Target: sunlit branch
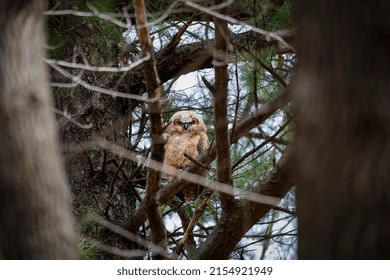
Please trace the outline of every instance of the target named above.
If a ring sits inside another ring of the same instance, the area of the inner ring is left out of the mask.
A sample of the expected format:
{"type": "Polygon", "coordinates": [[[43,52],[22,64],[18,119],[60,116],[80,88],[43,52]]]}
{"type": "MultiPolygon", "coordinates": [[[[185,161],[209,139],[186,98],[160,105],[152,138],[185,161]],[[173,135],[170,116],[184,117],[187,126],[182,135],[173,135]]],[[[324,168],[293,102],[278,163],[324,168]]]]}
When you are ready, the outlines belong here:
{"type": "Polygon", "coordinates": [[[85,64],[76,63],[72,63],[60,60],[49,59],[45,59],[45,62],[49,64],[50,65],[57,65],[66,67],[71,68],[86,70],[94,72],[127,72],[137,67],[143,63],[151,58],[150,54],[146,54],[146,56],[141,58],[138,60],[127,66],[123,67],[103,67],[93,66],[85,64]]]}
{"type": "Polygon", "coordinates": [[[57,64],[48,62],[48,64],[64,76],[68,78],[79,85],[89,90],[98,92],[115,97],[120,97],[124,98],[133,99],[145,102],[150,101],[154,101],[147,98],[137,95],[128,93],[124,93],[109,89],[107,89],[100,87],[92,85],[82,80],[80,77],[72,75],[72,74],[57,65],[57,64]]]}
{"type": "Polygon", "coordinates": [[[88,129],[92,128],[93,124],[92,123],[86,124],[85,125],[72,119],[72,117],[66,112],[61,111],[57,109],[51,108],[51,110],[57,114],[62,116],[72,123],[79,127],[83,129],[88,129]]]}
{"type": "Polygon", "coordinates": [[[102,19],[107,20],[121,27],[126,29],[130,29],[132,26],[130,18],[130,15],[125,10],[123,14],[115,14],[101,13],[95,8],[90,5],[89,4],[89,8],[93,11],[91,12],[83,12],[76,10],[66,9],[68,10],[49,10],[44,12],[43,14],[46,15],[50,16],[65,15],[72,15],[80,17],[97,17],[102,19]],[[126,24],[121,21],[116,19],[116,17],[125,18],[126,20],[126,24]]]}

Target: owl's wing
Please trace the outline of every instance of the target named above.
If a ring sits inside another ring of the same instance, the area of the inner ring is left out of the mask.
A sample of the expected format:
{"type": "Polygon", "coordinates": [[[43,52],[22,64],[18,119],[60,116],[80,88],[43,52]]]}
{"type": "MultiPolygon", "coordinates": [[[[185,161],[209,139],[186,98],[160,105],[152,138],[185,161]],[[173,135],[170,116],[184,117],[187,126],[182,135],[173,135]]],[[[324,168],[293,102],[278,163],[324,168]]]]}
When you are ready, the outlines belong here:
{"type": "MultiPolygon", "coordinates": [[[[202,185],[193,184],[193,185],[188,186],[187,188],[183,190],[182,195],[184,199],[184,201],[190,201],[194,202],[199,195],[203,192],[204,188],[202,185]]],[[[205,151],[209,146],[209,144],[207,136],[205,133],[202,133],[198,141],[197,146],[198,155],[199,155],[205,151]]],[[[207,175],[207,170],[204,170],[198,175],[206,177],[207,175]]]]}
{"type": "Polygon", "coordinates": [[[197,145],[197,150],[199,155],[205,151],[209,146],[209,144],[207,136],[204,132],[200,137],[198,142],[197,145]]]}

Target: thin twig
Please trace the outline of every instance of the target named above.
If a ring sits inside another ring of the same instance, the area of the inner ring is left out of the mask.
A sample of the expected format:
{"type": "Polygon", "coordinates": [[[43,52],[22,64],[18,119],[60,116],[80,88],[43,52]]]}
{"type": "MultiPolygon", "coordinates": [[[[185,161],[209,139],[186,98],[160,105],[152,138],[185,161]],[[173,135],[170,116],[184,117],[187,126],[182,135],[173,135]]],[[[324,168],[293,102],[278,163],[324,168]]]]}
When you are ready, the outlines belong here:
{"type": "Polygon", "coordinates": [[[119,188],[114,192],[114,186],[120,171],[121,171],[123,166],[126,161],[126,159],[122,159],[122,161],[121,162],[117,168],[116,172],[115,172],[111,182],[109,195],[109,199],[107,203],[103,208],[102,212],[100,213],[106,213],[114,198],[119,188]]]}
{"type": "Polygon", "coordinates": [[[288,124],[289,124],[290,120],[287,120],[286,123],[281,126],[273,135],[250,151],[249,151],[242,156],[239,160],[237,160],[232,167],[232,171],[233,170],[248,157],[258,151],[262,148],[267,144],[271,142],[279,133],[285,129],[288,124]]]}
{"type": "Polygon", "coordinates": [[[208,170],[214,173],[216,173],[216,171],[213,167],[212,169],[211,167],[204,164],[198,161],[186,153],[184,153],[184,156],[190,160],[190,161],[199,166],[205,170],[208,170]]]}
{"type": "Polygon", "coordinates": [[[285,208],[277,206],[274,206],[273,209],[279,211],[289,214],[293,216],[297,216],[296,210],[292,210],[285,208]]]}
{"type": "Polygon", "coordinates": [[[174,251],[176,254],[180,254],[180,253],[184,246],[187,242],[188,239],[192,233],[201,216],[204,212],[210,201],[212,196],[215,193],[211,192],[208,192],[210,193],[207,193],[202,203],[196,210],[184,234],[182,238],[177,246],[174,251]]]}

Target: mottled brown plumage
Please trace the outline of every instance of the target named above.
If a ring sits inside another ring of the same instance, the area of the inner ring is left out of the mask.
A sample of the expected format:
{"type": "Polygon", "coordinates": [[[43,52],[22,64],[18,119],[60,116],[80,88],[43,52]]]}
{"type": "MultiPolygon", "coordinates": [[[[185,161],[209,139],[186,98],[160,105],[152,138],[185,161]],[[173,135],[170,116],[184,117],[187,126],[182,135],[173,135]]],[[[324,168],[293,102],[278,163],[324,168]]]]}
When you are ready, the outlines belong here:
{"type": "MultiPolygon", "coordinates": [[[[192,163],[190,159],[184,155],[186,154],[192,158],[195,159],[205,150],[209,147],[208,139],[206,133],[207,129],[203,121],[199,115],[192,111],[179,111],[172,116],[166,130],[168,137],[167,143],[165,145],[165,153],[164,164],[170,165],[179,169],[183,169],[192,163]]],[[[203,188],[197,185],[190,185],[180,194],[178,196],[186,201],[194,201],[203,188]]],[[[173,180],[174,176],[169,176],[169,180],[173,180]]]]}

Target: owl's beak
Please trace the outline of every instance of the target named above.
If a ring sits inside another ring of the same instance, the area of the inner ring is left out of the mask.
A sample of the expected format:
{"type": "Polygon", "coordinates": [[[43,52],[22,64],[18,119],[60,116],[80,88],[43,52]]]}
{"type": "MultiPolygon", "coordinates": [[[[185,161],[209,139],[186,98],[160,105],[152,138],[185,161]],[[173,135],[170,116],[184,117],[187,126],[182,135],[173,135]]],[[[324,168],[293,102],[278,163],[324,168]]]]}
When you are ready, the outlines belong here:
{"type": "Polygon", "coordinates": [[[189,129],[190,125],[189,123],[182,123],[182,125],[183,129],[187,131],[189,129]]]}

